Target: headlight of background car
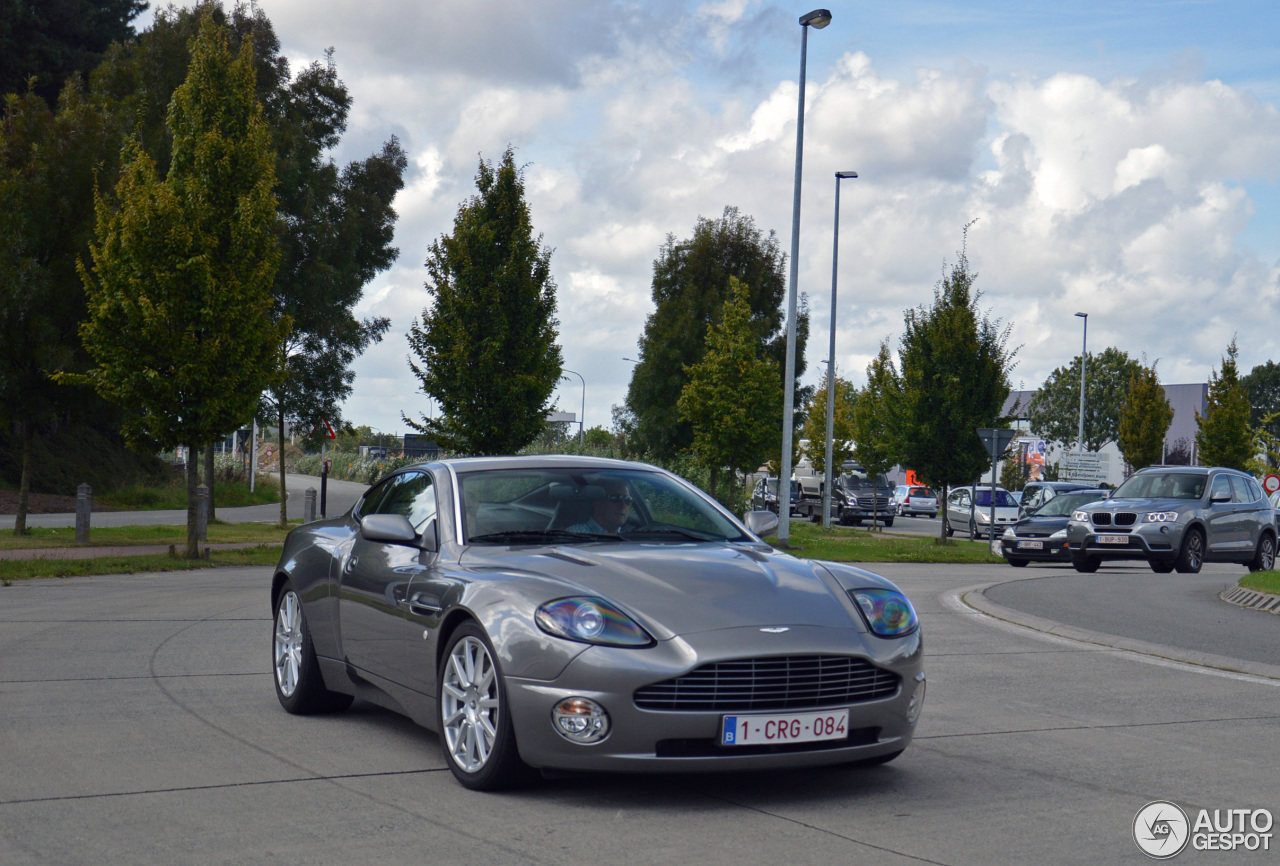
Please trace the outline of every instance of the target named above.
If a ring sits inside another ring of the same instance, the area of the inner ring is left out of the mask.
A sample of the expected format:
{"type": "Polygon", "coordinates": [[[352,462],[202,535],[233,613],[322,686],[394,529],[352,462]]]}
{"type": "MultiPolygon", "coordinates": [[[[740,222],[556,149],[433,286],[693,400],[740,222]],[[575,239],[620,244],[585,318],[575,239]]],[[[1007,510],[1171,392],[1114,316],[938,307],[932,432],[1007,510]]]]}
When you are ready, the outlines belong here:
{"type": "Polygon", "coordinates": [[[1088,523],[1088,515],[1085,511],[1077,510],[1072,513],[1071,518],[1072,522],[1088,523]]]}
{"type": "Polygon", "coordinates": [[[858,606],[872,632],[879,636],[890,637],[906,636],[918,628],[918,618],[908,599],[902,593],[892,590],[877,588],[849,590],[850,595],[858,606]]]}
{"type": "Polygon", "coordinates": [[[990,518],[989,514],[987,512],[979,511],[976,514],[976,518],[978,522],[984,523],[989,522],[990,518]]]}
{"type": "Polygon", "coordinates": [[[645,647],[653,645],[654,640],[646,631],[627,615],[602,599],[590,597],[574,597],[545,603],[536,610],[535,619],[541,630],[554,636],[592,644],[626,647],[645,647]]]}
{"type": "Polygon", "coordinates": [[[1012,526],[1007,527],[1002,536],[1003,539],[1008,540],[1013,540],[1016,538],[1016,534],[1012,526]]]}
{"type": "Polygon", "coordinates": [[[1145,522],[1176,522],[1179,518],[1179,512],[1173,511],[1167,511],[1165,512],[1156,512],[1148,513],[1145,518],[1145,522]]]}
{"type": "Polygon", "coordinates": [[[1063,528],[1052,533],[1049,537],[1050,540],[1061,540],[1067,538],[1067,532],[1065,528],[1063,528]]]}

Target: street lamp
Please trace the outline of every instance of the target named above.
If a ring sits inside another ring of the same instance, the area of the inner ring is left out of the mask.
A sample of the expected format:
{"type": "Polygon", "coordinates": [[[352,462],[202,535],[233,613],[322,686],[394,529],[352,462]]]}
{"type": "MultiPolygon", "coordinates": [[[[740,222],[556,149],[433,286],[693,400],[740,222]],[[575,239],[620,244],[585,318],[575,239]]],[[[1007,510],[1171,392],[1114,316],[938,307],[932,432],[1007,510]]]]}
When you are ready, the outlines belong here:
{"type": "MultiPolygon", "coordinates": [[[[780,502],[783,490],[788,490],[792,466],[795,360],[798,266],[802,172],[803,134],[807,53],[807,34],[810,27],[822,30],[831,22],[831,13],[824,9],[818,9],[798,18],[802,30],[802,39],[799,81],[797,132],[793,203],[792,234],[788,307],[787,346],[786,353],[782,434],[782,449],[779,480],[780,502]]],[[[780,510],[778,541],[781,546],[787,547],[789,540],[790,507],[780,510]]]]}
{"type": "MultiPolygon", "coordinates": [[[[583,427],[585,411],[585,381],[581,374],[574,371],[561,368],[563,373],[570,373],[579,377],[582,383],[582,412],[579,417],[580,431],[579,444],[582,445],[584,441],[584,431],[583,427]]],[[[567,378],[562,375],[562,379],[567,378]]]]}
{"type": "Polygon", "coordinates": [[[1085,402],[1085,390],[1087,347],[1087,322],[1088,314],[1083,312],[1076,312],[1074,315],[1083,319],[1083,341],[1082,346],[1081,369],[1080,403],[1078,437],[1078,448],[1080,455],[1084,454],[1084,424],[1085,402]]]}
{"type": "Polygon", "coordinates": [[[833,241],[833,260],[830,325],[829,355],[827,365],[826,445],[825,456],[825,477],[823,493],[823,509],[822,516],[824,528],[831,528],[831,494],[833,483],[833,434],[834,412],[835,348],[837,309],[837,283],[838,241],[840,206],[840,181],[844,179],[857,178],[857,171],[835,172],[835,207],[833,241]]]}

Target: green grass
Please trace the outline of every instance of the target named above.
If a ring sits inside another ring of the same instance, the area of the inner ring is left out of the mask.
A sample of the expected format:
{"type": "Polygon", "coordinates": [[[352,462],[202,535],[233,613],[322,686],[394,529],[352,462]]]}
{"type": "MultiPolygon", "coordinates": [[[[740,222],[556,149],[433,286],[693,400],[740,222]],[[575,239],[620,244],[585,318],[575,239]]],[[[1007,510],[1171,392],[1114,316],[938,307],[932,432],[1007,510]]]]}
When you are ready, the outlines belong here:
{"type": "Polygon", "coordinates": [[[1266,593],[1280,594],[1280,571],[1271,571],[1250,573],[1239,579],[1239,586],[1266,593]]]}
{"type": "MultiPolygon", "coordinates": [[[[29,528],[27,535],[17,536],[10,530],[0,531],[0,550],[140,545],[151,544],[169,544],[186,545],[186,525],[174,526],[136,526],[91,528],[89,544],[76,544],[74,528],[29,528]]],[[[272,524],[231,524],[215,522],[208,526],[208,543],[270,544],[283,542],[287,532],[272,524]]],[[[292,521],[291,526],[298,525],[301,521],[292,521]]]]}
{"type": "Polygon", "coordinates": [[[193,561],[173,558],[166,554],[98,558],[74,560],[56,559],[14,560],[0,560],[0,585],[6,586],[17,580],[168,571],[179,571],[236,566],[274,566],[280,558],[280,548],[276,546],[258,546],[245,548],[210,551],[210,559],[193,561]]]}
{"type": "MultiPolygon", "coordinates": [[[[95,497],[95,501],[122,510],[134,511],[149,510],[178,510],[187,508],[187,493],[185,481],[176,480],[165,486],[132,485],[95,497]]],[[[218,481],[215,485],[214,500],[215,508],[279,503],[279,492],[278,478],[262,478],[256,483],[254,492],[250,494],[248,481],[218,481]]]]}
{"type": "MultiPolygon", "coordinates": [[[[988,541],[973,542],[968,539],[949,539],[947,544],[939,544],[937,536],[910,536],[852,528],[836,527],[826,530],[816,524],[792,521],[790,547],[785,551],[806,558],[845,562],[898,562],[972,564],[1004,563],[1003,557],[991,555],[988,541]]],[[[768,540],[776,545],[776,537],[768,540]]]]}

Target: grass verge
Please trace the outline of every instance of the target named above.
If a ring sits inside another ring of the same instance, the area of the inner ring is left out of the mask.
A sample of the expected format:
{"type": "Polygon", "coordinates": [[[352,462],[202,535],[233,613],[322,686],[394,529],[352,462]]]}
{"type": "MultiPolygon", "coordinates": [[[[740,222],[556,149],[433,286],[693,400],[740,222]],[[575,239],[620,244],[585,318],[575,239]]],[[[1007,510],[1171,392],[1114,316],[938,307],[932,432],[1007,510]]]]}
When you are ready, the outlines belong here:
{"type": "MultiPolygon", "coordinates": [[[[185,480],[176,480],[170,484],[158,487],[154,486],[132,485],[95,497],[95,501],[122,510],[134,511],[155,510],[179,510],[187,508],[187,492],[185,480]]],[[[278,477],[268,477],[259,480],[255,485],[255,491],[250,493],[248,481],[216,481],[214,497],[215,508],[247,506],[280,502],[278,477]]]]}
{"type": "Polygon", "coordinates": [[[1280,595],[1280,571],[1273,571],[1263,572],[1252,572],[1239,579],[1238,585],[1252,590],[1280,595]]]}
{"type": "MultiPolygon", "coordinates": [[[[10,530],[0,531],[0,550],[62,548],[164,544],[186,545],[186,525],[165,526],[136,526],[92,528],[88,544],[76,544],[74,528],[30,528],[25,535],[17,536],[10,530]]],[[[263,544],[283,542],[288,531],[271,524],[229,524],[216,521],[208,526],[208,543],[230,543],[263,544]]],[[[292,521],[290,527],[298,525],[301,521],[292,521]]]]}
{"type": "MultiPolygon", "coordinates": [[[[900,562],[966,564],[1004,563],[1003,557],[991,555],[988,541],[949,539],[947,544],[940,544],[935,536],[909,536],[851,528],[822,529],[821,525],[792,521],[790,545],[786,552],[807,558],[844,562],[900,562]]],[[[776,545],[776,538],[772,537],[767,540],[776,545]]]]}
{"type": "Polygon", "coordinates": [[[73,560],[65,559],[0,560],[0,584],[9,585],[16,580],[171,571],[185,571],[232,566],[273,566],[279,561],[281,549],[277,546],[260,545],[252,547],[211,551],[209,560],[186,560],[173,558],[166,554],[112,557],[73,560]]]}

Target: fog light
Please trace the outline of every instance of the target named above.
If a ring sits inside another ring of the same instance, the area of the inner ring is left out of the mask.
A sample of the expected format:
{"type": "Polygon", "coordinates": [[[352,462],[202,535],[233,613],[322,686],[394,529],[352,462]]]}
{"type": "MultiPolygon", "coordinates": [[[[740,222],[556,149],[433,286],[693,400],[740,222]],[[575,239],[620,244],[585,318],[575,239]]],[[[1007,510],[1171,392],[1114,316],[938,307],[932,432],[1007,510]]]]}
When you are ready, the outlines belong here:
{"type": "Polygon", "coordinates": [[[584,697],[573,697],[562,700],[553,708],[553,722],[557,732],[573,743],[588,744],[601,741],[608,735],[610,726],[608,713],[597,703],[584,697]]]}
{"type": "Polygon", "coordinates": [[[923,672],[918,674],[916,678],[917,686],[907,709],[907,720],[909,724],[914,725],[920,716],[925,696],[926,690],[925,674],[923,672]]]}

